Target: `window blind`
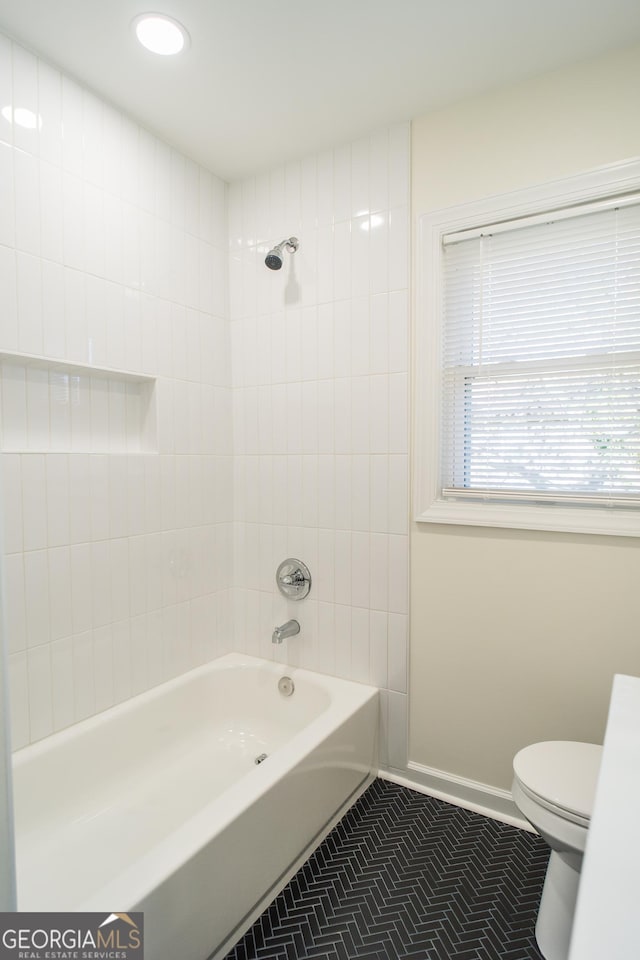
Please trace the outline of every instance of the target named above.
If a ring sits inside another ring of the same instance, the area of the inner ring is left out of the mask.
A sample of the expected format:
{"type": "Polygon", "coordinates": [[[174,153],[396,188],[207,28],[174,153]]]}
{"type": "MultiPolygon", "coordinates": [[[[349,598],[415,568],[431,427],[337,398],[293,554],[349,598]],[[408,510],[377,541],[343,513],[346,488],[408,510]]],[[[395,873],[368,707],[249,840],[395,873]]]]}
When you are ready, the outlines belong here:
{"type": "Polygon", "coordinates": [[[570,499],[582,503],[640,504],[640,195],[558,212],[444,237],[443,246],[444,320],[442,355],[442,495],[446,497],[483,497],[503,499],[570,499]]]}

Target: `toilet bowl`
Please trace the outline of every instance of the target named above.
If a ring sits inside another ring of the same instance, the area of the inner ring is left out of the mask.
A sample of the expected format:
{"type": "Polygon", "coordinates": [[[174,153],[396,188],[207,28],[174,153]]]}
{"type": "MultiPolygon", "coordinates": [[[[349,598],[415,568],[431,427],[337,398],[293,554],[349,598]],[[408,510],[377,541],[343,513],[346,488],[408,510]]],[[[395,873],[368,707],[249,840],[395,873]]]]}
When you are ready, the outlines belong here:
{"type": "Polygon", "coordinates": [[[545,960],[567,960],[581,868],[600,764],[602,747],[594,744],[563,741],[535,743],[519,751],[513,760],[514,774],[512,797],[519,810],[551,848],[551,852],[536,923],[536,941],[545,960]]]}

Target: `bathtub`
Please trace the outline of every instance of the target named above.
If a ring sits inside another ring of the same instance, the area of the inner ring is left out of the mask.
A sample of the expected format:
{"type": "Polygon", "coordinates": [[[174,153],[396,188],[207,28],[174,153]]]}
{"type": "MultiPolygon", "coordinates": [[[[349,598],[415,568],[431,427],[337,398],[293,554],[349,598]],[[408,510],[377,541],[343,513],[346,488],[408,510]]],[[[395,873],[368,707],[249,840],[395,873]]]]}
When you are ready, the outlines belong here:
{"type": "Polygon", "coordinates": [[[14,754],[14,785],[18,907],[20,911],[144,912],[145,960],[199,960],[223,956],[323,836],[327,828],[369,782],[376,765],[377,692],[374,688],[232,653],[14,754]],[[286,697],[277,686],[284,674],[294,680],[294,693],[286,697]]]}

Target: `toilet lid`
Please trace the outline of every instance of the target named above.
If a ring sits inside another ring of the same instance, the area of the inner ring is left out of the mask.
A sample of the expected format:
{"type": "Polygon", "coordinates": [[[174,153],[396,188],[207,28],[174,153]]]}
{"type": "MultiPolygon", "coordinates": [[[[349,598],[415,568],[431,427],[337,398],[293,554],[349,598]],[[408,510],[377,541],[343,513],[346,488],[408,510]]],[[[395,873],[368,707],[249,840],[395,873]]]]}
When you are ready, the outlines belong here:
{"type": "Polygon", "coordinates": [[[527,792],[560,810],[587,820],[591,817],[602,752],[602,746],[588,743],[561,741],[551,741],[533,744],[519,751],[513,760],[514,773],[527,792]]]}

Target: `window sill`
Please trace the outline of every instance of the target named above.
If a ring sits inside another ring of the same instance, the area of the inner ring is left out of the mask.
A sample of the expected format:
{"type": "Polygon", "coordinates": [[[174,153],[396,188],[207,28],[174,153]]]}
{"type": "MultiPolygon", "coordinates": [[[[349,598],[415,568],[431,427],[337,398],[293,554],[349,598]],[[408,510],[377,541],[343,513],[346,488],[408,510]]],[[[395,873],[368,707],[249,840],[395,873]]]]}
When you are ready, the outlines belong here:
{"type": "Polygon", "coordinates": [[[490,501],[463,502],[448,500],[434,500],[424,511],[418,512],[414,519],[418,522],[425,522],[507,528],[632,537],[640,537],[640,511],[610,507],[600,508],[558,505],[531,505],[495,503],[490,501]]]}

